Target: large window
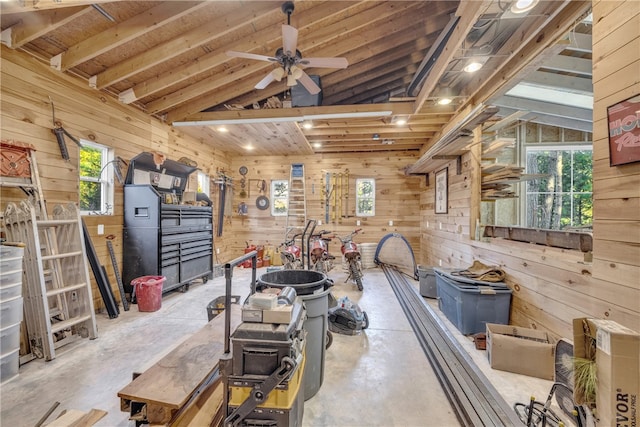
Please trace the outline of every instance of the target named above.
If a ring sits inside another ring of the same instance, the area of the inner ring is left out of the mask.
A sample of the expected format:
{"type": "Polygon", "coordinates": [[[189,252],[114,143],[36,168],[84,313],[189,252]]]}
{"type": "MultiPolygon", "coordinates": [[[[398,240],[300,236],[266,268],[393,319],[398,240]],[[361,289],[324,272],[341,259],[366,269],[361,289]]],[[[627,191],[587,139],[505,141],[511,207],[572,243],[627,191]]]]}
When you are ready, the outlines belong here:
{"type": "Polygon", "coordinates": [[[289,184],[287,180],[271,180],[271,196],[272,200],[271,207],[271,214],[274,216],[283,216],[287,215],[288,204],[289,188],[289,184]]]}
{"type": "Polygon", "coordinates": [[[375,216],[375,179],[371,178],[364,178],[362,179],[356,179],[356,216],[375,216]]]}
{"type": "Polygon", "coordinates": [[[526,227],[549,229],[560,229],[575,228],[591,225],[592,221],[592,147],[583,145],[549,146],[526,146],[526,174],[540,174],[542,177],[526,182],[526,227]]]}
{"type": "Polygon", "coordinates": [[[80,197],[79,204],[81,213],[87,215],[109,215],[113,214],[113,195],[114,191],[113,180],[113,167],[107,167],[113,160],[113,152],[107,147],[91,142],[83,140],[80,150],[79,179],[80,177],[80,197]]]}

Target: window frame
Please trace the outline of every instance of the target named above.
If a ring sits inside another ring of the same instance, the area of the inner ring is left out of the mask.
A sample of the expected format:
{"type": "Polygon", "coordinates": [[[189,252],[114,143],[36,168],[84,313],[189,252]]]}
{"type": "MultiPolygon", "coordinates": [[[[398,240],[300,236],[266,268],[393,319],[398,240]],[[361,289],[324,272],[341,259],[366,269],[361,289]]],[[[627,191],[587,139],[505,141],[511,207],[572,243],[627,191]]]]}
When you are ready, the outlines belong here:
{"type": "MultiPolygon", "coordinates": [[[[579,151],[591,151],[593,160],[593,145],[581,141],[573,143],[528,143],[523,145],[522,155],[524,160],[523,163],[526,168],[528,155],[532,152],[549,151],[568,151],[572,153],[571,162],[571,185],[569,191],[556,192],[550,193],[559,195],[559,197],[569,197],[571,206],[571,211],[569,217],[571,220],[570,226],[564,227],[570,229],[579,225],[573,225],[574,209],[574,196],[588,194],[590,193],[593,201],[593,191],[589,192],[574,191],[574,165],[573,167],[574,158],[573,153],[579,151]]],[[[520,224],[525,228],[540,228],[532,226],[527,223],[527,216],[529,195],[538,194],[546,194],[542,192],[528,192],[528,181],[521,182],[520,191],[521,196],[520,199],[520,224]]],[[[525,169],[525,174],[530,172],[525,169]]],[[[551,228],[548,230],[557,230],[551,228]]],[[[558,229],[563,230],[564,228],[558,229]]]]}
{"type": "Polygon", "coordinates": [[[97,177],[82,175],[81,160],[80,151],[78,157],[78,170],[79,188],[83,182],[96,183],[100,183],[100,211],[82,209],[80,198],[80,190],[78,193],[78,204],[81,215],[113,215],[115,186],[114,185],[114,174],[113,167],[107,167],[113,163],[115,158],[113,149],[107,146],[90,141],[80,140],[82,146],[79,150],[86,148],[95,149],[101,151],[101,169],[97,177]]]}
{"type": "Polygon", "coordinates": [[[375,201],[376,197],[375,178],[357,178],[355,187],[356,213],[356,217],[371,217],[375,216],[375,201]],[[359,194],[360,183],[364,182],[370,182],[372,187],[371,196],[366,197],[359,194]],[[367,200],[371,199],[371,210],[366,212],[361,210],[360,203],[362,199],[367,200]]]}

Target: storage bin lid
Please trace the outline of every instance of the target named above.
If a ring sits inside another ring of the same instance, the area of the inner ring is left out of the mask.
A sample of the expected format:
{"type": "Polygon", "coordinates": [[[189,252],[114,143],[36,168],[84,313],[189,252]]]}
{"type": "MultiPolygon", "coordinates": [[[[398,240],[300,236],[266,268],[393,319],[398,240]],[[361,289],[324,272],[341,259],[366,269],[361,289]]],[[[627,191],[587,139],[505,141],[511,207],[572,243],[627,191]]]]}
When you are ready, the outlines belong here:
{"type": "Polygon", "coordinates": [[[455,269],[449,268],[445,269],[441,268],[433,268],[434,272],[449,279],[465,285],[480,286],[489,286],[497,288],[509,288],[504,282],[490,282],[472,279],[459,275],[453,274],[457,271],[461,271],[463,269],[455,269]]]}

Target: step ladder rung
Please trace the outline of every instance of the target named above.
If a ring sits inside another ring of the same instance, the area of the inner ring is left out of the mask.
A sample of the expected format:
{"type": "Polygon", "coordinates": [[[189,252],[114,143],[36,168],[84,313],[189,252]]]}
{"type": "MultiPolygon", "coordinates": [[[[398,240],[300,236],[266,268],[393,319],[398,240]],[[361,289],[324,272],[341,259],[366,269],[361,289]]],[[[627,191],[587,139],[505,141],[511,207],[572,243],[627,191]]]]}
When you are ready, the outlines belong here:
{"type": "Polygon", "coordinates": [[[79,222],[75,219],[67,219],[59,220],[52,219],[54,220],[37,220],[36,222],[37,226],[42,228],[49,227],[53,227],[63,225],[73,224],[77,224],[79,222]]]}
{"type": "Polygon", "coordinates": [[[88,314],[86,315],[72,318],[64,321],[53,323],[51,326],[51,333],[59,332],[70,327],[87,321],[91,319],[91,315],[88,314]]]}
{"type": "Polygon", "coordinates": [[[80,284],[71,285],[53,289],[47,290],[47,297],[55,296],[61,294],[85,288],[88,285],[85,283],[78,283],[80,284]]]}
{"type": "Polygon", "coordinates": [[[83,251],[76,251],[72,252],[69,252],[65,253],[42,256],[42,261],[54,260],[58,259],[69,258],[83,255],[83,251]]]}

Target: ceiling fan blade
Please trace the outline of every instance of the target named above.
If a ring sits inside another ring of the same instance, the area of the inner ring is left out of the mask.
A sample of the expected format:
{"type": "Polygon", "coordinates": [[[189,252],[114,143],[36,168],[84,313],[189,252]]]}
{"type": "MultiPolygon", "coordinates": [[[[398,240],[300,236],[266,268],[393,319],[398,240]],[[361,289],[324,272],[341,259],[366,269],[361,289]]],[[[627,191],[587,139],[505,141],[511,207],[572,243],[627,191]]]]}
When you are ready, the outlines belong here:
{"type": "Polygon", "coordinates": [[[296,53],[298,34],[298,30],[290,25],[282,25],[283,45],[283,50],[285,54],[290,53],[288,54],[294,57],[296,53]]]}
{"type": "Polygon", "coordinates": [[[347,68],[348,62],[346,58],[340,57],[333,58],[305,58],[299,61],[299,65],[306,67],[333,68],[347,68]]]}
{"type": "Polygon", "coordinates": [[[314,95],[320,92],[321,90],[319,86],[310,78],[308,74],[303,71],[301,76],[298,80],[306,89],[310,94],[314,95]]]}
{"type": "Polygon", "coordinates": [[[275,80],[275,76],[271,73],[269,73],[260,81],[255,85],[255,89],[265,89],[269,84],[275,80]]]}
{"type": "Polygon", "coordinates": [[[226,54],[230,57],[235,57],[251,59],[265,61],[274,62],[278,62],[278,59],[276,58],[263,55],[254,54],[250,53],[233,51],[227,51],[226,54]]]}

